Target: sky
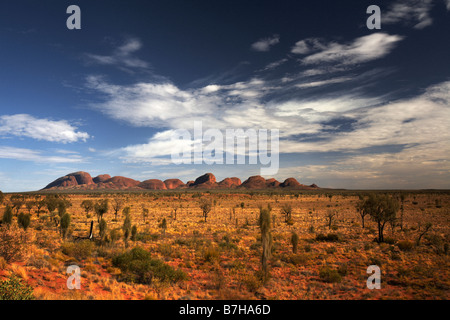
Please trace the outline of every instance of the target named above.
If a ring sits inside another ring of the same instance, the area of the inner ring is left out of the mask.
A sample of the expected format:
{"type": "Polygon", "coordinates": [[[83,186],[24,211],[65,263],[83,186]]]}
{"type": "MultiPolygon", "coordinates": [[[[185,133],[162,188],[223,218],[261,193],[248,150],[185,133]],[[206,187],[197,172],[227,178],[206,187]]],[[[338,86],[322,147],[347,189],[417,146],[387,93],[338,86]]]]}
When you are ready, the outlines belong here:
{"type": "Polygon", "coordinates": [[[0,3],[0,191],[11,192],[39,190],[57,178],[76,171],[125,176],[138,180],[179,178],[185,182],[208,172],[213,172],[218,180],[233,176],[243,179],[260,174],[263,164],[175,164],[170,156],[179,146],[173,138],[178,129],[192,132],[194,122],[201,121],[204,129],[279,130],[279,171],[271,176],[281,181],[292,176],[305,185],[315,183],[321,187],[355,189],[450,189],[450,4],[450,0],[338,1],[187,0],[123,1],[39,1],[7,0],[0,3]],[[65,11],[72,4],[81,9],[80,29],[68,29],[66,23],[71,14],[65,11]],[[368,29],[366,21],[372,15],[366,11],[369,5],[379,5],[381,29],[368,29]]]}

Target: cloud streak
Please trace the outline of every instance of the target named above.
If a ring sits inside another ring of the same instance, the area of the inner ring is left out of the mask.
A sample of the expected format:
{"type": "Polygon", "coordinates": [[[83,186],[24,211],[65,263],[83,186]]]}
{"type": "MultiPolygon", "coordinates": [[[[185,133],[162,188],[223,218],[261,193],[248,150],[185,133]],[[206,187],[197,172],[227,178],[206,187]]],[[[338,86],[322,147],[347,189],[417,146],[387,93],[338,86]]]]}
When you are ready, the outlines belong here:
{"type": "Polygon", "coordinates": [[[105,65],[110,65],[128,69],[146,69],[150,68],[150,64],[142,60],[133,56],[133,54],[142,48],[142,44],[140,40],[136,38],[127,38],[123,44],[115,49],[111,55],[100,55],[88,53],[85,56],[89,62],[96,64],[105,65]]]}
{"type": "Polygon", "coordinates": [[[357,38],[349,43],[343,44],[335,42],[324,43],[324,41],[316,39],[313,40],[309,39],[298,42],[292,50],[293,53],[302,54],[309,54],[301,60],[304,65],[314,65],[326,63],[331,63],[342,66],[359,64],[382,58],[391,52],[397,43],[404,38],[397,35],[391,35],[384,33],[374,33],[369,35],[357,38]]]}
{"type": "Polygon", "coordinates": [[[265,52],[269,51],[271,47],[279,43],[280,39],[278,35],[274,35],[271,37],[265,38],[258,41],[252,44],[251,47],[253,50],[261,52],[265,52]]]}

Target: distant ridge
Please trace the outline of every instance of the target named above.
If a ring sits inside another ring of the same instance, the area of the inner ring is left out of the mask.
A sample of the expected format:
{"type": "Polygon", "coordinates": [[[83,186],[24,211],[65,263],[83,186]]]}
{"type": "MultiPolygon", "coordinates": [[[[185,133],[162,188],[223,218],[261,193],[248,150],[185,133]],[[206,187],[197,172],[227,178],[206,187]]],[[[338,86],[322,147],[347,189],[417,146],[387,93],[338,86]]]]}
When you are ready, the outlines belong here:
{"type": "Polygon", "coordinates": [[[266,179],[260,176],[252,176],[243,182],[237,177],[226,178],[218,183],[216,177],[211,173],[207,173],[185,183],[179,179],[175,178],[163,181],[158,179],[149,179],[141,182],[130,178],[118,176],[112,177],[106,173],[93,178],[86,172],[80,171],[71,173],[57,179],[41,190],[162,190],[185,189],[231,189],[235,188],[256,189],[300,189],[305,190],[316,189],[320,189],[316,184],[308,185],[301,184],[294,178],[288,178],[281,183],[274,178],[266,179]]]}

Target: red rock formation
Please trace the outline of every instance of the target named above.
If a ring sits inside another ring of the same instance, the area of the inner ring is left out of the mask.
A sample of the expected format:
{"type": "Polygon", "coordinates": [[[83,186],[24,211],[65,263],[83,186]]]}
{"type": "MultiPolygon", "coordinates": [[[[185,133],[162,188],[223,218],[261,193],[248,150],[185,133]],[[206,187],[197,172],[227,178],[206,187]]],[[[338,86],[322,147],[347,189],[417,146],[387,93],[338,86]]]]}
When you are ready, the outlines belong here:
{"type": "Polygon", "coordinates": [[[278,187],[280,186],[280,182],[273,178],[271,178],[266,180],[266,187],[278,187]]]}
{"type": "Polygon", "coordinates": [[[78,172],[72,173],[65,176],[57,179],[45,187],[44,189],[56,188],[65,187],[74,187],[80,185],[87,185],[94,184],[92,178],[89,173],[80,171],[78,172]]]}
{"type": "Polygon", "coordinates": [[[241,188],[242,187],[250,189],[262,189],[266,187],[266,181],[263,177],[259,176],[251,176],[245,181],[241,184],[241,188]]]}
{"type": "Polygon", "coordinates": [[[144,181],[139,184],[139,187],[146,189],[155,190],[166,190],[167,188],[164,182],[158,179],[150,179],[144,181]]]}
{"type": "Polygon", "coordinates": [[[167,189],[173,189],[185,187],[185,184],[179,179],[166,179],[164,182],[165,185],[167,189]]]}
{"type": "Polygon", "coordinates": [[[98,175],[97,177],[93,178],[93,182],[95,183],[99,183],[104,182],[112,178],[111,177],[109,174],[104,174],[102,175],[98,175]]]}
{"type": "Polygon", "coordinates": [[[300,188],[302,185],[294,178],[289,178],[279,185],[282,187],[296,188],[300,188]]]}
{"type": "Polygon", "coordinates": [[[187,182],[186,185],[187,187],[191,187],[194,183],[195,182],[191,180],[187,182]]]}
{"type": "Polygon", "coordinates": [[[240,179],[236,177],[226,178],[217,184],[215,176],[211,173],[207,173],[199,177],[194,181],[188,181],[185,185],[180,179],[168,179],[164,181],[153,179],[146,180],[142,182],[128,178],[119,176],[111,177],[106,174],[100,175],[92,179],[89,173],[79,171],[67,175],[57,179],[43,189],[53,189],[58,190],[62,189],[85,190],[92,190],[101,189],[103,190],[140,189],[161,190],[183,188],[201,188],[205,189],[222,188],[232,188],[241,187],[251,189],[278,188],[313,189],[319,188],[315,183],[309,186],[301,184],[294,178],[288,178],[282,184],[273,178],[267,180],[260,176],[254,176],[250,177],[242,183],[240,179]]]}
{"type": "Polygon", "coordinates": [[[192,183],[191,187],[198,188],[215,188],[218,186],[215,176],[211,173],[207,173],[197,178],[193,184],[192,183]]]}
{"type": "Polygon", "coordinates": [[[241,181],[239,178],[235,177],[230,177],[232,178],[226,178],[218,183],[219,187],[224,188],[233,188],[237,187],[241,185],[241,181]]]}
{"type": "Polygon", "coordinates": [[[140,182],[136,180],[133,179],[120,176],[116,176],[109,179],[104,182],[106,184],[111,184],[116,188],[126,188],[124,189],[136,187],[138,186],[140,182]]]}

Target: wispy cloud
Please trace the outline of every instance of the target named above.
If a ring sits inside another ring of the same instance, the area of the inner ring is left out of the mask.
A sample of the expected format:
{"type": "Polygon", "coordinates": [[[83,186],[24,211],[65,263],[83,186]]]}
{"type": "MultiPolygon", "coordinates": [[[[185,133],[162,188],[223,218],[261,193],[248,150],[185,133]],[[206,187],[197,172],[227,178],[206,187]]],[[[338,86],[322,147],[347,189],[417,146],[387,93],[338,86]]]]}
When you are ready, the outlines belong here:
{"type": "Polygon", "coordinates": [[[350,77],[335,77],[337,78],[326,79],[328,80],[313,81],[299,84],[295,85],[296,87],[301,88],[306,88],[317,87],[331,84],[335,84],[345,82],[352,80],[352,78],[350,77]]]}
{"type": "Polygon", "coordinates": [[[119,46],[109,55],[102,55],[87,53],[85,56],[89,62],[104,65],[112,65],[121,68],[125,68],[126,70],[133,69],[146,69],[150,68],[149,63],[138,58],[132,55],[141,49],[142,45],[141,41],[137,38],[127,38],[123,44],[119,46]]]}
{"type": "Polygon", "coordinates": [[[269,51],[272,46],[277,44],[280,40],[278,39],[280,39],[278,35],[274,35],[272,36],[267,38],[261,39],[251,45],[251,48],[256,51],[262,52],[266,52],[269,51]]]}
{"type": "Polygon", "coordinates": [[[90,136],[85,132],[77,131],[77,128],[70,124],[65,120],[56,121],[47,119],[39,119],[27,114],[17,114],[13,115],[6,115],[0,116],[0,136],[12,136],[25,137],[52,142],[67,143],[82,141],[86,141],[90,136]]]}
{"type": "Polygon", "coordinates": [[[85,161],[80,155],[76,154],[64,157],[45,154],[43,151],[20,148],[5,146],[0,146],[0,158],[7,159],[12,159],[22,161],[31,161],[41,163],[80,163],[85,161]]]}
{"type": "Polygon", "coordinates": [[[403,37],[396,35],[391,35],[384,33],[374,33],[369,35],[358,38],[349,43],[343,44],[335,42],[325,43],[318,40],[311,44],[304,42],[308,50],[301,51],[306,53],[315,52],[305,57],[301,60],[304,65],[312,65],[324,63],[333,63],[337,65],[352,65],[366,62],[381,58],[388,54],[403,37]]]}
{"type": "MultiPolygon", "coordinates": [[[[433,0],[400,0],[393,3],[389,8],[387,12],[382,15],[381,22],[383,24],[389,24],[402,23],[406,25],[412,25],[416,29],[422,29],[426,27],[431,25],[433,21],[430,15],[430,12],[433,6],[433,0]]],[[[447,1],[447,8],[449,8],[449,4],[447,1]]]]}

